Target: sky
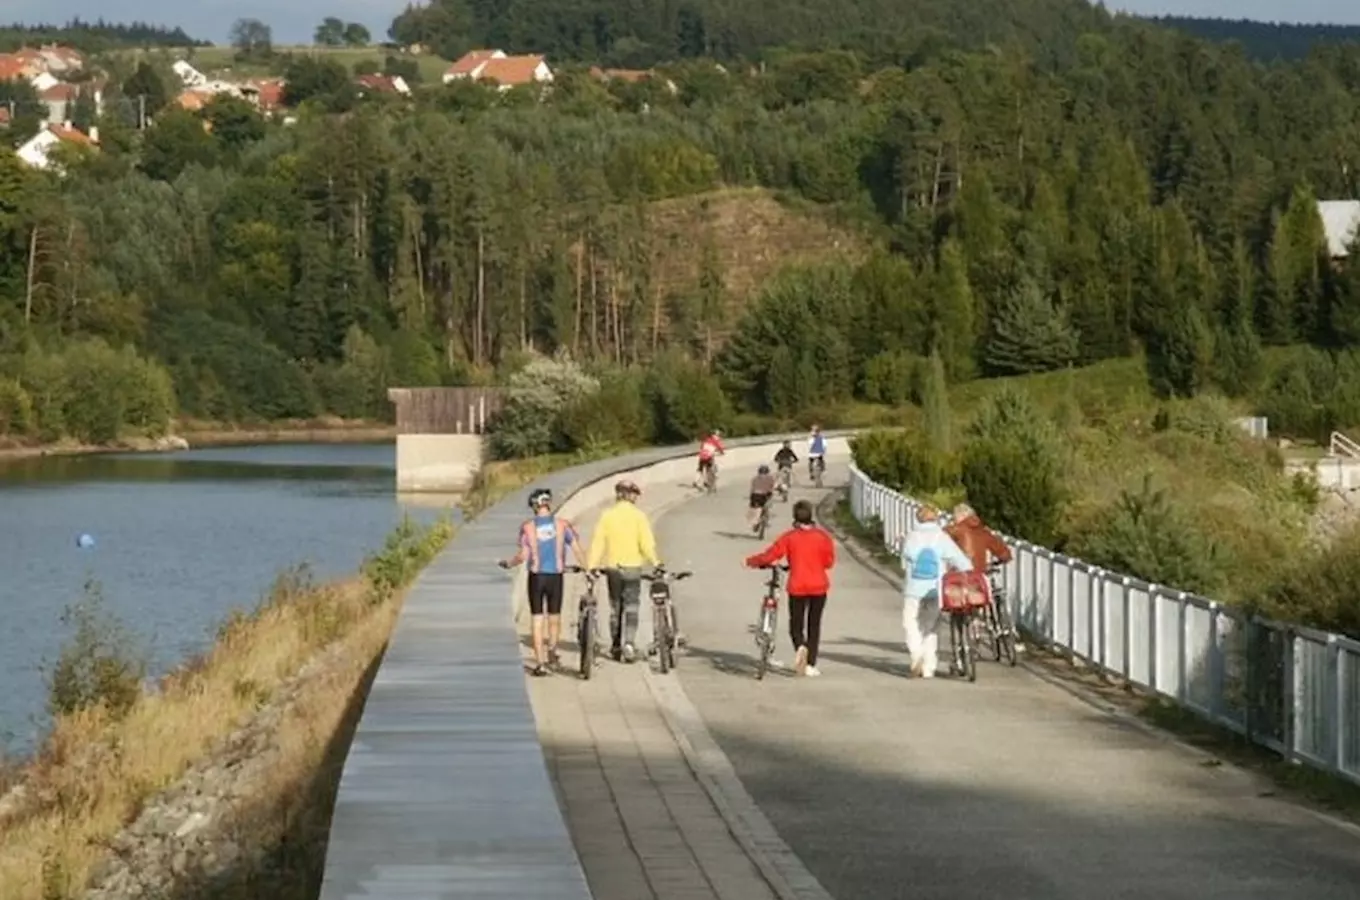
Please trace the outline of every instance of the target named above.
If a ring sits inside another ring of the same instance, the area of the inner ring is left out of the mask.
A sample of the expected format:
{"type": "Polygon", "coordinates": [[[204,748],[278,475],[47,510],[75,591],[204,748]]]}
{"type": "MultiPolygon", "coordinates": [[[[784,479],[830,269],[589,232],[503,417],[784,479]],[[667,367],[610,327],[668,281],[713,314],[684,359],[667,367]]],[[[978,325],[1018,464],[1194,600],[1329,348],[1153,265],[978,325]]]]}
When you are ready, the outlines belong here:
{"type": "MultiPolygon", "coordinates": [[[[257,17],[272,27],[276,43],[309,43],[316,24],[327,15],[365,24],[377,39],[384,39],[392,18],[406,6],[406,0],[215,0],[17,0],[0,0],[0,21],[63,22],[75,16],[93,20],[101,16],[114,21],[140,20],[183,27],[192,36],[225,45],[230,26],[237,18],[257,17]]],[[[1360,0],[1106,0],[1108,8],[1149,15],[1172,14],[1212,17],[1248,18],[1266,21],[1323,22],[1360,25],[1360,0]]]]}

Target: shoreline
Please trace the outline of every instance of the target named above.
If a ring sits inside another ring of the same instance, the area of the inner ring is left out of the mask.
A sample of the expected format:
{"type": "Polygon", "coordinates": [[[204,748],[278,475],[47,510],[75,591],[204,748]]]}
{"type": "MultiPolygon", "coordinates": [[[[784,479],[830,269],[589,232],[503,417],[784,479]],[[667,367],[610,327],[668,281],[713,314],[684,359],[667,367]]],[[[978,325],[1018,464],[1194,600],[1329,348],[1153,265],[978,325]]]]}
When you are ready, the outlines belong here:
{"type": "Polygon", "coordinates": [[[163,438],[127,438],[108,444],[92,445],[74,441],[0,447],[0,463],[55,456],[77,456],[113,453],[148,453],[214,447],[295,443],[335,444],[368,443],[394,440],[397,431],[395,426],[363,421],[315,420],[311,421],[281,422],[259,427],[232,427],[210,423],[183,422],[163,438]]]}

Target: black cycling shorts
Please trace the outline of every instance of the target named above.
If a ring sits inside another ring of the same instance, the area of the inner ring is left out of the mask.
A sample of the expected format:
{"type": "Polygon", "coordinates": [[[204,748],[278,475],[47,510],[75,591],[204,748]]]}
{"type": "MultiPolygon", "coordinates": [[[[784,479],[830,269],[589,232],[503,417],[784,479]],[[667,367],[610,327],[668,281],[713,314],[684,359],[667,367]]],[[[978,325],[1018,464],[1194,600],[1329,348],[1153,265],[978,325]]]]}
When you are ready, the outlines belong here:
{"type": "Polygon", "coordinates": [[[564,578],[563,574],[532,573],[528,574],[528,592],[531,615],[561,615],[564,596],[564,578]]]}
{"type": "Polygon", "coordinates": [[[714,459],[704,459],[700,458],[698,462],[698,471],[702,472],[712,467],[714,463],[714,459]]]}
{"type": "Polygon", "coordinates": [[[753,493],[749,495],[749,509],[758,509],[764,506],[769,500],[772,495],[761,493],[753,493]]]}

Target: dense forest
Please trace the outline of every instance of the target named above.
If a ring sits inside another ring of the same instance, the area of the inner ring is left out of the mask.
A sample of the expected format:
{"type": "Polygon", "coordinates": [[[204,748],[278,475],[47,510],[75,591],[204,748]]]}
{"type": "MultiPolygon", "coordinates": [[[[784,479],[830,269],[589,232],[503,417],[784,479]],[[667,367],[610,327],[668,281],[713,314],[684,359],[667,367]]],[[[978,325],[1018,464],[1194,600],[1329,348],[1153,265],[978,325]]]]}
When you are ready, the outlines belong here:
{"type": "Polygon", "coordinates": [[[106,22],[102,18],[90,23],[77,18],[60,26],[49,24],[0,24],[0,52],[12,51],[21,47],[55,43],[73,47],[87,53],[93,53],[124,48],[209,46],[208,42],[195,40],[178,27],[172,28],[140,22],[121,24],[106,22]]]}
{"type": "MultiPolygon", "coordinates": [[[[102,149],[68,160],[66,178],[29,172],[9,153],[0,158],[0,432],[103,438],[122,427],[158,428],[171,413],[217,419],[386,414],[383,385],[496,379],[528,350],[569,352],[596,365],[632,366],[681,353],[720,387],[725,409],[771,416],[909,396],[926,357],[938,355],[949,380],[1039,371],[1146,352],[1150,378],[1162,394],[1187,395],[1216,384],[1235,395],[1256,391],[1262,345],[1311,344],[1319,348],[1260,392],[1283,427],[1314,431],[1347,416],[1335,352],[1360,341],[1360,266],[1339,272],[1326,261],[1314,198],[1356,197],[1360,168],[1360,49],[1328,46],[1298,63],[1261,68],[1236,51],[1063,0],[993,9],[989,27],[1012,42],[973,52],[916,48],[914,58],[884,65],[882,35],[913,33],[917,21],[972,34],[979,5],[938,2],[859,39],[864,50],[797,51],[772,45],[822,41],[811,13],[733,19],[743,7],[676,6],[671,39],[698,27],[704,40],[666,53],[759,51],[761,66],[717,68],[711,59],[681,59],[662,68],[670,81],[600,83],[567,64],[547,96],[467,85],[423,87],[412,100],[356,94],[350,74],[323,56],[294,59],[287,73],[296,126],[260,119],[245,102],[222,98],[196,114],[170,108],[165,73],[143,66],[120,89],[150,99],[155,123],[139,132],[116,95],[101,128],[102,149]],[[724,186],[759,186],[852,223],[878,248],[862,260],[790,268],[743,310],[734,310],[713,231],[700,216],[674,246],[655,232],[657,202],[704,195],[724,186]],[[658,261],[684,251],[698,259],[687,284],[657,279],[658,261]]],[[[561,20],[580,6],[520,6],[505,35],[580,34],[561,20]]],[[[619,20],[604,31],[657,47],[665,36],[619,20]]],[[[881,11],[866,2],[838,21],[867,23],[881,11]]],[[[403,14],[396,31],[447,6],[403,14]]]]}
{"type": "Polygon", "coordinates": [[[1185,32],[1194,36],[1217,42],[1237,42],[1249,57],[1265,62],[1304,59],[1317,45],[1360,42],[1360,25],[1304,24],[1211,18],[1165,16],[1148,18],[1153,23],[1185,32]]]}

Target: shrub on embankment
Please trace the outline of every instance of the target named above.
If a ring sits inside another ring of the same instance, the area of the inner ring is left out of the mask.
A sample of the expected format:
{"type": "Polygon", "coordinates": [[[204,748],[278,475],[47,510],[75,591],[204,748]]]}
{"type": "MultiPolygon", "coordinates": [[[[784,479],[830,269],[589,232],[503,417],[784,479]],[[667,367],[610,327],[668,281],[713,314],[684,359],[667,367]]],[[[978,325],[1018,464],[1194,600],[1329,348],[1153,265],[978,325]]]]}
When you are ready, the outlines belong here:
{"type": "Polygon", "coordinates": [[[1314,549],[1309,543],[1307,523],[1318,499],[1306,483],[1285,475],[1277,449],[1250,438],[1231,420],[1240,412],[1231,402],[1212,396],[1162,402],[1066,387],[1047,376],[1042,402],[1019,382],[975,400],[961,437],[947,453],[911,431],[869,431],[852,442],[857,465],[873,479],[915,497],[949,501],[964,497],[997,529],[1128,575],[1246,605],[1305,624],[1356,634],[1360,629],[1360,596],[1345,549],[1360,547],[1360,534],[1344,538],[1330,548],[1314,549]]]}
{"type": "Polygon", "coordinates": [[[142,690],[143,657],[99,608],[97,592],[71,613],[75,631],[53,668],[50,685],[51,729],[39,752],[18,772],[18,786],[0,805],[0,882],[5,900],[51,900],[85,895],[86,888],[114,880],[105,896],[125,896],[134,882],[162,896],[227,897],[308,895],[295,887],[316,875],[316,847],[323,848],[334,782],[365,675],[380,654],[399,606],[393,598],[452,536],[452,526],[446,519],[426,528],[403,523],[365,563],[361,576],[329,584],[314,584],[304,567],[283,574],[254,611],[234,613],[220,625],[214,647],[161,678],[153,690],[142,690]],[[188,796],[180,809],[160,802],[165,791],[190,772],[223,796],[188,796]],[[162,865],[134,874],[127,861],[160,859],[153,848],[171,848],[162,865]],[[212,874],[216,889],[180,892],[189,881],[212,874]],[[234,835],[225,854],[212,841],[224,829],[234,835]],[[270,763],[243,776],[253,758],[267,756],[270,763]],[[196,814],[193,839],[181,834],[196,814]]]}

